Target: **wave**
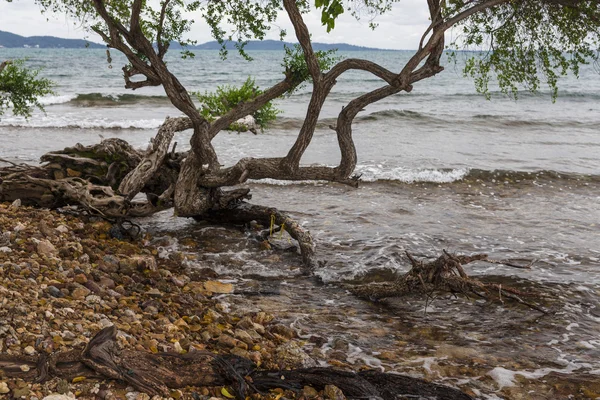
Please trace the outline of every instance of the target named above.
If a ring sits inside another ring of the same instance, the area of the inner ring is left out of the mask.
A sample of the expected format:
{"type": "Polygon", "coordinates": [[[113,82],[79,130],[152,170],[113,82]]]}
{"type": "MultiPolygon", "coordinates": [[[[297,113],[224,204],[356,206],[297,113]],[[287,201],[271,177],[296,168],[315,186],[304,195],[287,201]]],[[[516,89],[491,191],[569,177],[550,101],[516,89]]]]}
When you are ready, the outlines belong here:
{"type": "Polygon", "coordinates": [[[361,175],[361,181],[366,182],[389,181],[394,181],[404,183],[451,183],[462,179],[471,171],[467,168],[451,169],[409,169],[401,167],[389,168],[379,165],[358,165],[355,172],[361,175]]]}
{"type": "Polygon", "coordinates": [[[83,107],[111,107],[136,104],[170,104],[167,96],[152,96],[133,94],[106,94],[94,92],[94,93],[75,94],[51,96],[45,97],[40,100],[43,105],[48,105],[69,103],[74,106],[83,107]]]}
{"type": "MultiPolygon", "coordinates": [[[[389,183],[394,182],[404,184],[451,184],[461,182],[466,184],[477,183],[495,184],[516,183],[534,183],[538,184],[549,183],[559,184],[561,180],[566,184],[578,183],[583,185],[600,184],[600,175],[594,175],[567,173],[549,170],[541,170],[529,172],[525,171],[495,170],[488,170],[464,168],[457,168],[437,169],[433,168],[421,169],[413,169],[400,167],[388,168],[382,165],[358,165],[355,171],[360,177],[360,181],[367,184],[378,183],[389,183]]],[[[259,184],[284,186],[291,185],[321,185],[326,181],[288,181],[268,179],[252,181],[259,184]]]]}
{"type": "Polygon", "coordinates": [[[132,120],[97,119],[79,120],[76,121],[71,118],[43,118],[39,119],[32,119],[28,121],[17,119],[5,119],[0,121],[0,127],[6,127],[24,129],[36,128],[37,129],[88,129],[111,130],[115,130],[134,129],[132,130],[157,129],[164,121],[164,119],[132,120]]]}

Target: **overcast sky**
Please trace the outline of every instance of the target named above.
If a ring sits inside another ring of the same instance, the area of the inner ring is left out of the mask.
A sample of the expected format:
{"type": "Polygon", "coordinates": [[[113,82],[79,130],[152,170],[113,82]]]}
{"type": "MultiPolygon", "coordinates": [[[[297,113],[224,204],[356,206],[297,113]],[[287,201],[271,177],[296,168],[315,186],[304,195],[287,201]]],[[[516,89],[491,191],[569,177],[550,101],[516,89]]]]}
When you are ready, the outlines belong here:
{"type": "MultiPolygon", "coordinates": [[[[428,25],[428,12],[425,0],[401,0],[390,13],[377,17],[375,21],[380,25],[374,32],[368,26],[368,18],[357,22],[353,17],[346,13],[336,22],[336,27],[329,35],[321,25],[319,13],[315,11],[305,16],[305,21],[313,35],[313,41],[328,43],[347,43],[356,45],[389,49],[415,49],[422,34],[428,25]]],[[[45,35],[67,38],[84,38],[85,32],[81,28],[61,15],[46,14],[42,15],[38,6],[34,4],[34,0],[15,0],[11,3],[0,0],[0,29],[24,36],[32,36],[45,35]]],[[[212,40],[209,29],[202,23],[200,18],[196,18],[197,22],[188,37],[202,43],[212,40]]],[[[278,26],[287,30],[289,34],[286,40],[293,41],[293,29],[286,14],[281,13],[277,22],[278,26]]],[[[278,40],[278,30],[274,28],[269,38],[278,40]]],[[[91,41],[102,42],[98,37],[90,36],[91,41]]]]}

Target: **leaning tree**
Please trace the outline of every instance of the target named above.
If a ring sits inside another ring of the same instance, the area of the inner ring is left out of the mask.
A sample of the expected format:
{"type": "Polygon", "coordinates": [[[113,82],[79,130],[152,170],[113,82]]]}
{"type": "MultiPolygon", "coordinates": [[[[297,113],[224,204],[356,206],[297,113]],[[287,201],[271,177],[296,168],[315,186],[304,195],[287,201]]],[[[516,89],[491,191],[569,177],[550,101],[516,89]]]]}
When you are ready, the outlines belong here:
{"type": "Polygon", "coordinates": [[[44,155],[45,167],[35,168],[13,165],[0,171],[0,201],[17,199],[48,207],[78,204],[93,212],[116,219],[150,214],[174,206],[176,215],[213,221],[240,222],[255,220],[273,222],[298,240],[305,265],[310,268],[314,263],[314,244],[308,232],[286,215],[275,209],[248,204],[249,189],[239,186],[250,179],[321,180],[356,185],[358,179],[352,175],[358,159],[352,136],[352,123],[358,112],[373,103],[401,92],[410,92],[417,83],[443,71],[442,56],[453,49],[471,49],[464,73],[475,77],[477,91],[488,94],[488,84],[492,78],[503,92],[515,96],[520,87],[535,91],[546,82],[556,97],[557,78],[571,71],[577,74],[580,65],[596,59],[600,33],[600,6],[598,0],[423,0],[423,7],[428,7],[430,23],[419,41],[418,48],[405,64],[388,69],[368,60],[353,58],[335,60],[330,54],[313,51],[309,30],[302,17],[313,8],[317,8],[328,31],[334,29],[337,18],[343,13],[370,18],[389,11],[401,12],[401,5],[392,0],[315,0],[314,4],[305,0],[251,0],[213,1],[163,0],[154,2],[142,0],[35,0],[44,10],[62,13],[76,19],[101,37],[109,48],[122,53],[129,62],[123,68],[125,87],[134,90],[150,86],[162,86],[172,104],[186,116],[167,119],[161,126],[148,151],[140,153],[121,140],[106,140],[97,146],[84,147],[80,145],[44,155]],[[238,104],[215,120],[206,119],[164,59],[173,41],[189,45],[186,35],[194,22],[191,17],[202,19],[225,50],[227,41],[234,41],[244,56],[244,42],[250,39],[263,39],[282,10],[290,20],[299,46],[286,51],[282,81],[238,104]],[[275,158],[243,158],[231,166],[223,167],[212,142],[217,135],[237,120],[255,112],[269,102],[297,88],[307,81],[312,87],[305,118],[294,143],[287,153],[275,158]],[[312,140],[323,105],[339,77],[351,70],[367,71],[381,80],[381,86],[349,101],[340,112],[332,128],[338,139],[341,161],[337,167],[302,165],[302,156],[312,140]],[[170,152],[174,132],[191,130],[190,151],[183,153],[170,152]],[[133,201],[137,193],[146,193],[147,202],[133,201]],[[456,38],[451,44],[446,43],[447,35],[456,38]]]}

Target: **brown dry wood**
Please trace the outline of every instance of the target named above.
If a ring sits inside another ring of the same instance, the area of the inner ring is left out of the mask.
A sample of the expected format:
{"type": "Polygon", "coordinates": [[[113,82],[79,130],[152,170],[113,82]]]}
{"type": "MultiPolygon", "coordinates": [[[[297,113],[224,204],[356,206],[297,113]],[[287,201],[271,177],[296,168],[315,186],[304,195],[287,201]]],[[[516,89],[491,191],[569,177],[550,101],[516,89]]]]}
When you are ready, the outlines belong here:
{"type": "Polygon", "coordinates": [[[140,391],[153,395],[170,396],[170,389],[204,386],[231,386],[237,399],[244,399],[250,394],[277,388],[301,391],[307,384],[321,391],[326,385],[335,385],[343,391],[347,398],[376,398],[394,400],[400,395],[435,397],[442,400],[468,400],[472,398],[456,389],[405,376],[374,371],[364,371],[357,373],[337,370],[332,368],[318,368],[281,371],[258,371],[256,365],[247,359],[231,355],[218,355],[207,352],[193,352],[185,354],[167,353],[152,354],[147,352],[122,349],[117,345],[115,325],[99,331],[82,350],[73,350],[55,353],[50,356],[19,356],[0,354],[0,375],[30,382],[41,382],[57,377],[70,380],[78,376],[123,381],[140,391]],[[30,368],[26,373],[22,369],[23,364],[30,368]]]}

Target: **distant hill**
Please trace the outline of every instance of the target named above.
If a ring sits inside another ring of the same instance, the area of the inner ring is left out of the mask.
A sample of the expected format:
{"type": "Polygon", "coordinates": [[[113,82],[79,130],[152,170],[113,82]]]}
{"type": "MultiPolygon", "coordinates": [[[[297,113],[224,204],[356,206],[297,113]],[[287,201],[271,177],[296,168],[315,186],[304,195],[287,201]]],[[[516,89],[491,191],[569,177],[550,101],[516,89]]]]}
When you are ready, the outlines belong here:
{"type": "Polygon", "coordinates": [[[0,31],[0,46],[7,48],[24,48],[22,47],[41,48],[105,48],[105,45],[102,45],[84,40],[78,39],[66,39],[50,36],[36,36],[26,37],[3,31],[0,31]]]}
{"type": "MultiPolygon", "coordinates": [[[[316,42],[312,44],[314,51],[336,49],[340,51],[373,51],[382,50],[384,49],[373,48],[353,45],[344,43],[329,44],[316,42]]],[[[283,50],[284,45],[293,46],[293,43],[276,40],[264,40],[262,41],[249,41],[245,47],[245,50],[251,51],[256,50],[283,50]]],[[[221,50],[221,45],[216,41],[211,41],[206,43],[194,46],[189,46],[189,50],[221,50]]],[[[228,50],[235,50],[235,43],[227,42],[226,46],[228,50]]],[[[171,48],[175,49],[180,48],[179,43],[172,43],[171,48]]]]}
{"type": "MultiPolygon", "coordinates": [[[[38,48],[105,48],[105,45],[79,39],[66,39],[50,36],[37,36],[25,37],[0,30],[0,47],[11,48],[21,48],[25,47],[38,48]]],[[[283,50],[285,44],[292,47],[293,43],[276,40],[265,40],[261,41],[249,41],[245,48],[247,51],[254,51],[283,50]]],[[[358,46],[342,43],[333,44],[317,43],[313,43],[313,49],[317,51],[322,50],[336,49],[340,51],[374,51],[383,49],[358,46]]],[[[211,41],[203,44],[187,47],[191,50],[220,50],[221,46],[215,41],[211,41]]],[[[171,49],[176,50],[182,47],[176,42],[172,42],[171,49]]],[[[231,42],[227,42],[227,48],[231,50],[235,50],[235,44],[231,42]]]]}

